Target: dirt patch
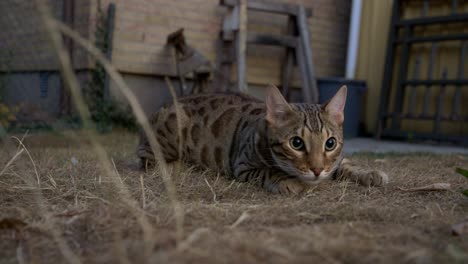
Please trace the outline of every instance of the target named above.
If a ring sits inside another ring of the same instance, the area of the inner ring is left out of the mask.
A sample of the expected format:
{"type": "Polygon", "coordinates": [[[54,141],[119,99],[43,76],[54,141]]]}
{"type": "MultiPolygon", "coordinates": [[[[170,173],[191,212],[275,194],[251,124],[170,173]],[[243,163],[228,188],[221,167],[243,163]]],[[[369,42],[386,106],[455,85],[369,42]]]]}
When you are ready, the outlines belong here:
{"type": "MultiPolygon", "coordinates": [[[[173,205],[166,192],[162,178],[157,173],[143,173],[132,168],[137,140],[135,135],[120,133],[102,136],[101,140],[115,164],[119,177],[110,177],[106,175],[87,141],[72,133],[63,135],[48,135],[32,136],[25,141],[36,166],[37,174],[31,161],[23,152],[0,177],[0,220],[8,220],[0,224],[0,259],[2,263],[58,263],[62,262],[109,263],[125,262],[136,263],[176,263],[180,262],[217,263],[267,262],[272,263],[397,263],[441,263],[468,262],[468,237],[453,237],[449,226],[468,217],[468,199],[459,192],[468,182],[454,172],[454,167],[468,167],[468,156],[415,154],[409,155],[352,155],[352,159],[365,166],[382,169],[389,174],[391,181],[386,188],[366,188],[350,182],[325,182],[315,186],[302,196],[290,197],[269,194],[249,184],[235,182],[220,175],[187,169],[174,175],[178,201],[183,212],[183,234],[177,233],[173,205]],[[450,183],[453,191],[433,192],[402,192],[399,187],[410,188],[440,182],[450,183]],[[125,198],[125,190],[129,192],[132,199],[125,198]],[[127,188],[123,191],[119,187],[121,182],[127,188]]],[[[0,151],[0,170],[15,155],[18,146],[5,140],[0,151]]]]}

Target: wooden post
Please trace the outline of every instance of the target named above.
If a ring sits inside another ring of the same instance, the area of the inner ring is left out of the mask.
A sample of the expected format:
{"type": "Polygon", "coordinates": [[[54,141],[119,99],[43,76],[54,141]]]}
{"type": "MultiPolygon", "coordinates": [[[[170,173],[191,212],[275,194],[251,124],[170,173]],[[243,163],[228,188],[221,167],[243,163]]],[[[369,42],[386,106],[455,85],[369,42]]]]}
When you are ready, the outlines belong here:
{"type": "MultiPolygon", "coordinates": [[[[113,60],[112,59],[113,41],[113,36],[115,24],[115,18],[116,6],[114,3],[110,3],[108,7],[107,13],[106,24],[106,45],[107,43],[106,52],[106,56],[109,61],[113,60]]],[[[109,77],[107,73],[105,73],[104,86],[104,100],[110,100],[110,81],[109,77]]]]}
{"type": "Polygon", "coordinates": [[[219,65],[220,69],[219,72],[217,72],[214,84],[214,90],[224,92],[230,90],[231,77],[233,58],[234,49],[232,41],[222,41],[219,50],[218,56],[220,57],[219,61],[219,65]]]}
{"type": "Polygon", "coordinates": [[[247,31],[247,5],[246,0],[240,0],[239,3],[238,15],[239,21],[239,27],[237,33],[236,43],[237,71],[237,90],[243,92],[247,92],[246,71],[246,53],[247,31]]]}
{"type": "Polygon", "coordinates": [[[305,60],[302,44],[303,43],[299,42],[296,48],[296,60],[299,68],[303,86],[302,88],[303,98],[306,103],[310,103],[311,93],[310,95],[311,89],[308,74],[308,72],[305,60]]]}
{"type": "MultiPolygon", "coordinates": [[[[70,92],[66,86],[66,84],[62,79],[60,80],[62,89],[61,90],[60,99],[61,115],[67,116],[71,114],[71,97],[70,92]]],[[[63,3],[63,16],[62,18],[63,22],[72,28],[74,28],[74,18],[75,0],[64,0],[63,3]]],[[[73,42],[69,37],[64,37],[64,44],[68,53],[69,53],[70,59],[72,67],[74,63],[73,57],[73,53],[74,47],[73,42]]]]}
{"type": "Polygon", "coordinates": [[[233,42],[235,38],[234,30],[238,29],[239,23],[238,11],[239,7],[236,5],[229,10],[225,16],[223,21],[219,47],[217,53],[218,62],[217,63],[219,69],[216,73],[213,83],[214,89],[216,91],[220,91],[224,92],[230,90],[231,79],[232,65],[235,58],[236,49],[233,42]]]}
{"type": "Polygon", "coordinates": [[[310,38],[308,26],[307,19],[306,11],[303,5],[299,5],[298,9],[297,22],[298,29],[300,37],[300,43],[299,47],[304,51],[302,53],[304,57],[304,64],[306,68],[308,84],[310,91],[303,91],[304,95],[304,101],[308,103],[318,103],[318,89],[315,76],[315,72],[312,60],[312,52],[310,42],[310,38]]]}
{"type": "Polygon", "coordinates": [[[286,47],[287,51],[282,70],[282,86],[283,92],[288,98],[289,92],[289,84],[291,77],[294,64],[294,55],[300,67],[303,86],[303,98],[305,102],[312,103],[318,103],[318,93],[312,60],[312,54],[308,29],[307,18],[312,13],[312,9],[305,9],[304,6],[287,4],[271,3],[255,0],[221,0],[220,3],[230,9],[224,19],[223,23],[222,42],[223,49],[220,54],[221,60],[218,65],[221,69],[219,77],[215,79],[218,87],[223,87],[222,77],[230,76],[230,67],[235,60],[237,64],[237,91],[247,92],[246,63],[246,45],[251,44],[270,45],[286,47]],[[269,13],[275,13],[289,16],[291,30],[295,35],[280,36],[251,33],[247,33],[247,9],[269,13]],[[235,59],[228,60],[229,48],[230,44],[235,50],[235,59]]]}
{"type": "MultiPolygon", "coordinates": [[[[286,99],[290,100],[289,84],[292,76],[292,74],[294,63],[293,58],[294,60],[294,49],[290,47],[287,47],[285,56],[284,61],[282,67],[282,92],[286,99]]],[[[296,21],[294,21],[290,15],[288,19],[288,24],[287,33],[289,34],[296,35],[296,21]]]]}

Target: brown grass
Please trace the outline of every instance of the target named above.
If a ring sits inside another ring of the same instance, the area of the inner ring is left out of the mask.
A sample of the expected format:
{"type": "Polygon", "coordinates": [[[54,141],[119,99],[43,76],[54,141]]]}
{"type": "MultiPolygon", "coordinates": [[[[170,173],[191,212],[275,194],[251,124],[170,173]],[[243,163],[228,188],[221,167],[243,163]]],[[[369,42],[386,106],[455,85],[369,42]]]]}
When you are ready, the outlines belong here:
{"type": "MultiPolygon", "coordinates": [[[[50,42],[55,51],[60,64],[61,73],[71,93],[74,104],[83,124],[85,138],[90,142],[99,164],[107,177],[112,179],[123,203],[125,203],[136,218],[142,229],[143,241],[143,257],[147,259],[155,245],[155,241],[151,238],[154,231],[145,213],[137,208],[137,202],[132,197],[129,191],[120,176],[114,162],[98,141],[95,129],[91,120],[89,110],[80,91],[77,77],[73,69],[70,58],[62,42],[60,33],[65,34],[90,53],[103,67],[110,78],[115,82],[116,86],[123,94],[128,101],[137,120],[149,140],[156,161],[158,165],[157,168],[164,181],[166,189],[175,213],[175,217],[178,245],[183,237],[183,213],[177,198],[174,184],[167,170],[167,165],[162,156],[159,145],[140,104],[115,68],[98,49],[87,40],[81,37],[77,32],[72,30],[67,26],[54,18],[45,0],[37,0],[35,1],[38,12],[41,16],[42,21],[50,42]],[[112,171],[111,162],[114,167],[116,171],[112,171]]],[[[67,244],[57,232],[55,228],[49,228],[63,255],[68,262],[75,263],[80,262],[70,249],[67,244]]],[[[20,140],[21,149],[29,153],[20,140]]],[[[102,183],[102,176],[99,176],[99,183],[102,183]]],[[[33,159],[31,159],[32,163],[36,169],[33,159]]],[[[142,185],[143,184],[142,177],[140,177],[142,185]]]]}
{"type": "Polygon", "coordinates": [[[44,0],[36,0],[37,7],[61,65],[62,75],[71,91],[73,100],[86,129],[80,133],[35,135],[25,140],[3,142],[0,160],[5,165],[0,171],[0,261],[13,263],[102,262],[106,263],[181,262],[305,262],[318,261],[335,263],[344,262],[392,262],[399,260],[410,262],[466,261],[467,238],[452,238],[448,232],[451,222],[462,220],[467,208],[466,200],[456,191],[433,193],[405,193],[396,187],[409,187],[443,180],[452,183],[458,190],[464,180],[454,175],[452,166],[466,165],[466,157],[434,156],[388,157],[386,163],[375,163],[375,156],[361,156],[355,157],[367,166],[384,167],[396,180],[386,189],[368,189],[346,182],[325,183],[316,186],[303,196],[295,197],[274,196],[248,184],[241,184],[210,173],[186,169],[170,175],[160,156],[152,131],[136,99],[113,67],[99,51],[64,25],[53,19],[44,0]],[[159,164],[157,173],[145,173],[135,170],[134,152],[136,136],[123,133],[98,137],[94,131],[74,73],[61,40],[59,31],[74,40],[100,62],[129,102],[140,124],[148,135],[159,164]],[[416,174],[424,170],[426,175],[416,174]],[[440,174],[445,169],[447,174],[440,174]]]}
{"type": "MultiPolygon", "coordinates": [[[[267,193],[254,186],[229,180],[222,175],[187,169],[174,177],[178,197],[184,213],[184,238],[178,244],[174,211],[160,175],[135,170],[134,152],[137,140],[135,135],[123,133],[101,136],[99,140],[113,161],[123,183],[139,208],[130,208],[120,189],[103,171],[90,143],[79,134],[70,132],[63,134],[42,134],[28,136],[24,141],[37,168],[37,176],[33,165],[25,151],[16,158],[0,177],[0,259],[2,263],[56,263],[70,261],[64,254],[53,232],[57,232],[79,261],[85,263],[126,263],[223,262],[233,263],[250,262],[280,263],[284,262],[365,263],[427,263],[462,263],[468,261],[468,237],[455,237],[450,234],[450,226],[468,217],[468,199],[456,191],[468,185],[467,180],[453,172],[455,167],[468,167],[468,157],[453,155],[356,155],[351,157],[363,165],[382,169],[391,176],[391,182],[387,188],[366,188],[350,182],[326,182],[313,187],[308,193],[297,197],[284,197],[267,193]],[[453,191],[414,193],[402,192],[399,187],[409,188],[439,182],[451,183],[453,191]],[[152,233],[143,235],[135,209],[144,214],[152,226],[152,233]],[[149,253],[145,251],[144,239],[149,236],[155,244],[149,253]],[[37,184],[38,174],[41,185],[37,184]]],[[[19,152],[16,140],[8,140],[2,143],[0,153],[0,170],[19,152]]]]}

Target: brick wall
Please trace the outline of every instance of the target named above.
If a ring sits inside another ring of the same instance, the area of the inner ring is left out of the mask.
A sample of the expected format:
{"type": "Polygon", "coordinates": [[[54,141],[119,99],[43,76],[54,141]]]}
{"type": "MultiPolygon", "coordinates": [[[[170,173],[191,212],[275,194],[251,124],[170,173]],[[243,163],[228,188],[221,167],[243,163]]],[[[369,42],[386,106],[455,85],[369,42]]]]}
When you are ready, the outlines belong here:
{"type": "MultiPolygon", "coordinates": [[[[158,0],[101,0],[103,8],[110,2],[117,4],[116,22],[114,37],[113,61],[121,71],[127,73],[157,75],[175,75],[174,57],[171,50],[165,46],[167,35],[180,28],[185,28],[185,33],[188,43],[200,51],[212,61],[216,61],[217,44],[221,23],[225,8],[219,5],[219,0],[200,0],[180,1],[158,0]]],[[[313,54],[317,75],[321,77],[338,76],[344,75],[350,2],[346,0],[319,0],[309,1],[285,0],[280,2],[302,4],[313,9],[313,16],[308,20],[310,29],[313,54]]],[[[249,45],[247,52],[248,82],[258,84],[279,83],[280,71],[283,50],[279,48],[249,45]]],[[[263,32],[284,33],[286,28],[286,17],[249,11],[248,29],[263,32]]],[[[92,2],[97,5],[97,1],[92,2]]]]}
{"type": "MultiPolygon", "coordinates": [[[[0,5],[0,42],[0,71],[4,72],[58,70],[58,65],[50,44],[44,31],[40,18],[33,1],[1,0],[0,5]]],[[[83,36],[88,37],[90,30],[89,19],[92,0],[75,0],[74,19],[74,28],[83,36]]],[[[89,67],[89,62],[84,52],[78,48],[74,48],[74,64],[75,68],[80,69],[89,67]]],[[[50,7],[54,16],[58,19],[62,21],[64,0],[50,0],[50,7]]]]}
{"type": "MultiPolygon", "coordinates": [[[[216,61],[217,42],[222,18],[226,10],[219,4],[219,0],[196,0],[184,1],[160,0],[75,0],[74,28],[87,38],[93,38],[97,16],[98,4],[105,11],[109,2],[114,2],[117,6],[113,46],[113,62],[124,73],[152,75],[175,75],[175,68],[172,50],[165,46],[167,34],[184,27],[188,43],[200,51],[212,61],[216,61]]],[[[33,4],[28,1],[0,0],[0,27],[0,71],[23,71],[56,70],[57,65],[47,39],[40,26],[40,21],[33,4]]],[[[350,4],[348,0],[316,0],[312,1],[284,0],[282,2],[301,4],[313,9],[313,16],[308,20],[310,28],[313,57],[318,77],[343,76],[344,69],[350,4]]],[[[284,51],[279,48],[249,45],[247,50],[248,58],[248,79],[251,84],[279,83],[281,62],[284,51]]],[[[286,27],[286,17],[248,11],[248,29],[263,32],[283,33],[286,27]]],[[[74,67],[80,69],[92,67],[85,52],[75,46],[74,51],[74,67]]],[[[57,18],[62,18],[62,0],[51,0],[52,7],[57,18]]]]}

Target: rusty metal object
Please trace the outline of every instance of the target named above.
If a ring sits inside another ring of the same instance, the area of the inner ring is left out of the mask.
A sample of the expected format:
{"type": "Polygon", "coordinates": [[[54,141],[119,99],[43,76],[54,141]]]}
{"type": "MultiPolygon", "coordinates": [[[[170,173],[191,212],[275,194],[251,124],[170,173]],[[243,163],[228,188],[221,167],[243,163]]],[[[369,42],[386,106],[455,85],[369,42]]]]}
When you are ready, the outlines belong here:
{"type": "Polygon", "coordinates": [[[184,29],[182,28],[168,35],[167,40],[167,44],[173,46],[175,51],[177,74],[179,76],[180,86],[180,91],[181,95],[187,95],[197,93],[205,93],[210,91],[209,82],[208,82],[211,75],[212,69],[210,61],[198,51],[187,43],[184,34],[184,29]],[[193,83],[192,87],[188,87],[186,83],[186,76],[192,73],[193,83]]]}

